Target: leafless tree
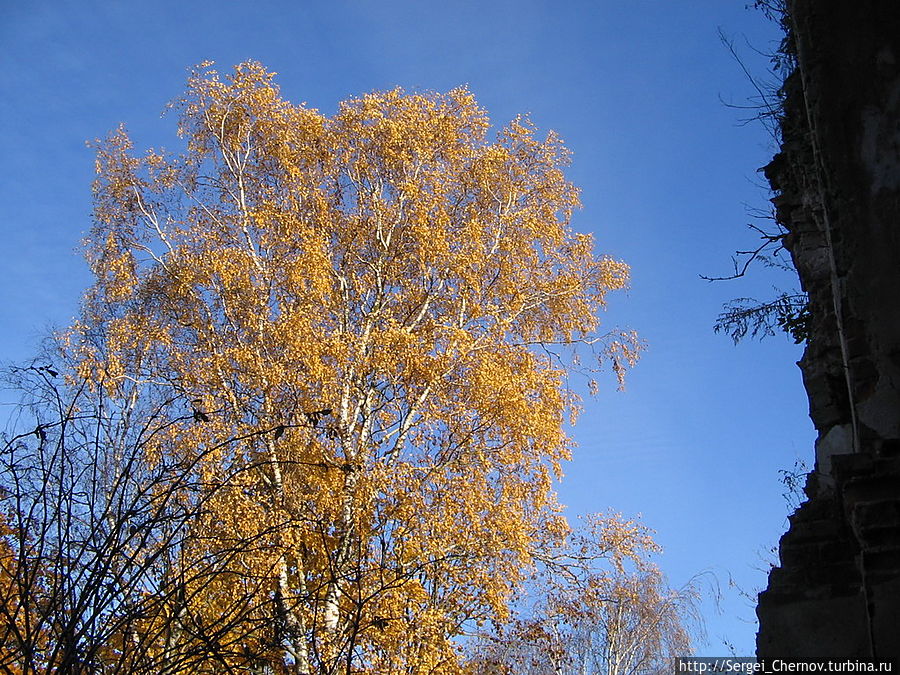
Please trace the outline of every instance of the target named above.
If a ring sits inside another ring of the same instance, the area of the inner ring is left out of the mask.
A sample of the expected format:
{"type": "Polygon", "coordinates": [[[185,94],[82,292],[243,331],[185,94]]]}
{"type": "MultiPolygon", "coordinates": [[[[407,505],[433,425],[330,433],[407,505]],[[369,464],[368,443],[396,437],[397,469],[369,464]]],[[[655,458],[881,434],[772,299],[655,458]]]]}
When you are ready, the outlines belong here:
{"type": "Polygon", "coordinates": [[[233,489],[236,472],[259,469],[248,464],[214,477],[197,471],[204,454],[241,439],[211,440],[191,458],[168,456],[161,441],[168,425],[188,421],[201,425],[210,412],[196,410],[183,396],[162,396],[133,388],[128,396],[109,396],[99,387],[51,365],[33,365],[6,371],[7,391],[17,394],[0,441],[0,673],[84,673],[271,672],[265,662],[255,656],[265,641],[279,641],[278,600],[270,591],[272,576],[249,577],[236,565],[242,553],[266,545],[266,532],[253,540],[240,540],[217,533],[214,546],[207,546],[197,524],[207,516],[206,503],[224,490],[233,489]],[[191,610],[197,599],[209,597],[214,585],[229,575],[238,579],[245,592],[215,595],[221,620],[210,626],[191,610]]]}

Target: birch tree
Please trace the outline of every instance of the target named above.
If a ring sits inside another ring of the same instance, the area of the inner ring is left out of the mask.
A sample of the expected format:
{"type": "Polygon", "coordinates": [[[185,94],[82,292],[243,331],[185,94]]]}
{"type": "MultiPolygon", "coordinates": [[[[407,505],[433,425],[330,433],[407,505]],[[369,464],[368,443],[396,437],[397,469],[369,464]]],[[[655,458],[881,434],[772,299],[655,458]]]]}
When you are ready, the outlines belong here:
{"type": "MultiPolygon", "coordinates": [[[[175,104],[186,149],[181,154],[137,153],[123,128],[97,144],[94,225],[84,245],[96,280],[85,299],[83,318],[67,337],[79,374],[114,399],[151,396],[178,402],[180,413],[144,447],[153,462],[189,462],[210,491],[184,545],[194,559],[218,555],[236,541],[256,543],[236,554],[232,571],[188,592],[195,615],[208,623],[228,614],[235,599],[261,592],[260,612],[269,611],[266,634],[238,622],[219,641],[243,645],[227,666],[299,673],[450,673],[460,668],[457,638],[472,625],[506,615],[508,599],[531,565],[541,540],[559,518],[552,486],[572,448],[563,423],[577,413],[577,400],[566,385],[570,350],[585,348],[621,374],[638,354],[633,334],[600,330],[598,315],[609,293],[628,284],[626,264],[594,253],[592,237],[571,229],[579,193],[563,173],[569,154],[556,134],[541,136],[526,118],[517,118],[491,136],[488,116],[464,87],[445,94],[386,91],[347,100],[332,117],[283,99],[270,72],[250,61],[223,78],[206,63],[190,78],[186,94],[175,104]]],[[[184,650],[198,637],[183,633],[184,650]]]]}
{"type": "Polygon", "coordinates": [[[531,582],[529,591],[509,621],[498,624],[495,632],[482,634],[470,656],[469,671],[478,675],[640,675],[672,673],[675,657],[690,655],[695,642],[704,632],[698,606],[702,592],[699,577],[680,588],[669,588],[664,575],[649,558],[660,551],[647,528],[614,514],[604,516],[593,515],[568,535],[557,550],[543,554],[540,572],[531,582]]]}

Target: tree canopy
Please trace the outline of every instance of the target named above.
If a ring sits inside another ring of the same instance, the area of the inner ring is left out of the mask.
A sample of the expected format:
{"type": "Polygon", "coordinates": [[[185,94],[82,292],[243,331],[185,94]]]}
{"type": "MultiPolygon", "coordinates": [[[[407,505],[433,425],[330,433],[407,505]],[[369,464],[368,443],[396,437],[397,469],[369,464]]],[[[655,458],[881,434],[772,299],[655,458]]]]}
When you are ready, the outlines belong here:
{"type": "MultiPolygon", "coordinates": [[[[527,118],[517,118],[489,138],[489,117],[464,87],[445,94],[387,91],[345,101],[332,118],[282,98],[270,72],[250,61],[222,78],[207,63],[191,76],[185,96],[175,103],[186,148],[181,154],[137,153],[123,128],[97,144],[94,223],[84,247],[96,281],[85,296],[82,318],[65,338],[64,352],[74,366],[68,383],[87,382],[92,396],[114,400],[122,433],[109,435],[107,452],[124,447],[154,478],[140,494],[168,493],[179,515],[168,523],[166,563],[132,591],[165,599],[142,609],[143,630],[158,641],[139,652],[159,672],[216,672],[375,673],[460,672],[460,648],[454,640],[474,624],[507,617],[509,598],[544,544],[567,533],[552,485],[571,450],[564,423],[578,411],[566,377],[573,364],[561,351],[583,347],[608,360],[618,375],[637,358],[638,344],[632,333],[600,332],[598,317],[608,292],[625,287],[629,268],[621,262],[594,254],[592,238],[570,227],[579,194],[563,173],[569,154],[555,133],[541,138],[527,118]]],[[[130,641],[121,638],[104,658],[129,659],[130,641]]]]}

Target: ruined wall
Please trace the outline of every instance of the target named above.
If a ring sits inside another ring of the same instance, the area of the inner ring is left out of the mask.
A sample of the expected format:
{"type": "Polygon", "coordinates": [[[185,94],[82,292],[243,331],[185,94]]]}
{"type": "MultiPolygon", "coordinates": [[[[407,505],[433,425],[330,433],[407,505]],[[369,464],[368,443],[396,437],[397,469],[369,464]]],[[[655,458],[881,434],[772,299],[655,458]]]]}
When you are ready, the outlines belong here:
{"type": "Polygon", "coordinates": [[[782,149],[765,171],[776,194],[777,217],[789,232],[786,241],[811,302],[811,339],[800,364],[810,403],[810,414],[818,431],[815,468],[806,482],[807,501],[791,518],[790,528],[780,542],[780,566],[771,571],[767,590],[760,594],[757,612],[761,623],[756,646],[760,657],[849,657],[900,658],[900,2],[895,0],[787,0],[788,14],[798,68],[787,80],[782,149]]]}

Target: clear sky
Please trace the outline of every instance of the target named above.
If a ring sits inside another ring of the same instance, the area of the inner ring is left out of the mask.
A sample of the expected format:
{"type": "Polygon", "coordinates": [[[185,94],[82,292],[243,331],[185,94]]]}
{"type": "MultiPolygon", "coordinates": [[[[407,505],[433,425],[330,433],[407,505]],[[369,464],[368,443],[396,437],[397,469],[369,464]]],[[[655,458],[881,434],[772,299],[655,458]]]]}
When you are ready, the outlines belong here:
{"type": "Polygon", "coordinates": [[[139,145],[176,147],[172,117],[160,118],[164,105],[183,90],[189,66],[211,59],[223,70],[252,57],[277,72],[284,97],[331,113],[349,96],[399,85],[407,89],[445,90],[466,83],[498,125],[525,111],[541,129],[556,129],[575,155],[569,177],[582,188],[584,208],[575,215],[574,227],[595,233],[598,251],[627,260],[633,271],[632,289],[612,298],[605,324],[638,329],[649,349],[621,394],[609,377],[600,396],[585,401],[585,412],[573,433],[580,447],[558,492],[572,514],[612,509],[631,515],[641,513],[666,551],[659,562],[675,586],[706,570],[716,573],[724,595],[719,611],[706,604],[709,643],[700,654],[716,655],[753,653],[756,627],[753,605],[727,584],[730,576],[751,595],[765,585],[766,551],[785,530],[787,509],[778,470],[791,469],[798,458],[811,463],[813,432],[796,362],[802,351],[783,336],[736,346],[711,328],[723,302],[738,296],[767,296],[773,284],[792,285],[762,273],[741,281],[708,284],[698,276],[729,273],[732,250],[754,246],[746,208],[766,208],[768,196],[756,171],[773,153],[772,141],[760,125],[739,125],[745,114],[722,103],[743,104],[755,91],[718,38],[717,28],[735,39],[750,69],[764,78],[768,60],[751,49],[773,50],[780,36],[745,0],[440,0],[295,0],[15,1],[0,0],[0,241],[3,271],[0,292],[0,361],[27,359],[50,327],[68,324],[90,279],[76,247],[89,226],[93,156],[84,141],[105,135],[123,121],[139,145]]]}

